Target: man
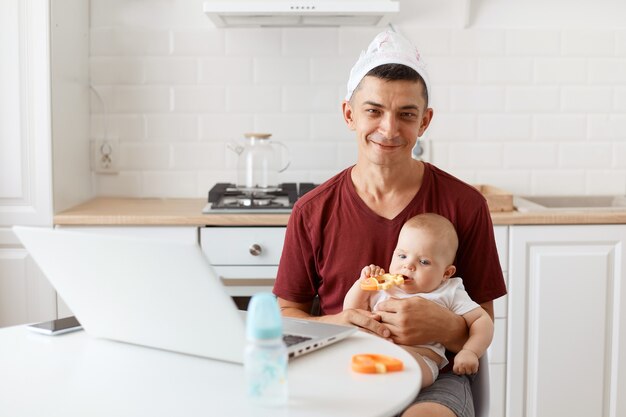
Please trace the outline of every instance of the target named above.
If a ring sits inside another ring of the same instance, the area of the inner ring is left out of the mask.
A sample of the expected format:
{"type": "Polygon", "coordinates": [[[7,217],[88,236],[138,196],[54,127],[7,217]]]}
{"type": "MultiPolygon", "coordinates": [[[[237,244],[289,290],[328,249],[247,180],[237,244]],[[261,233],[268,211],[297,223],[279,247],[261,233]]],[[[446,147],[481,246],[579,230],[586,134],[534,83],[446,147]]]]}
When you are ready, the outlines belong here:
{"type": "MultiPolygon", "coordinates": [[[[383,32],[377,36],[352,69],[346,98],[342,106],[344,119],[351,130],[355,131],[358,144],[358,157],[356,163],[307,194],[297,202],[290,217],[278,274],[274,290],[284,315],[328,322],[353,325],[403,345],[413,345],[440,342],[451,352],[458,352],[469,335],[463,318],[436,304],[419,297],[402,300],[388,299],[373,313],[362,310],[341,310],[344,296],[357,278],[363,265],[389,263],[400,229],[405,221],[418,213],[433,212],[448,218],[454,225],[460,240],[455,265],[469,295],[493,317],[493,300],[505,294],[506,290],[497,254],[490,215],[484,198],[473,188],[430,164],[414,160],[411,152],[417,140],[426,131],[434,112],[428,106],[428,96],[431,90],[424,65],[416,49],[404,38],[394,32],[383,32]],[[309,314],[316,296],[319,297],[320,316],[314,317],[309,314]]],[[[433,385],[423,391],[404,415],[474,416],[468,377],[443,371],[433,385]]]]}

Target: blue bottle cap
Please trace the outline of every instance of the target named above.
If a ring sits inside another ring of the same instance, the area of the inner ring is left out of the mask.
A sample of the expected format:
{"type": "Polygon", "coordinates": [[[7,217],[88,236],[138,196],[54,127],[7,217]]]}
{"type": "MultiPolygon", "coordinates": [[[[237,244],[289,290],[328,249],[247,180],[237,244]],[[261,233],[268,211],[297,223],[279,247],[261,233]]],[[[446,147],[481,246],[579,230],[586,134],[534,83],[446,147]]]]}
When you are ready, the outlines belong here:
{"type": "Polygon", "coordinates": [[[273,339],[282,337],[282,319],[276,297],[270,293],[258,293],[253,296],[248,307],[246,331],[248,340],[254,340],[263,339],[261,340],[273,339]]]}

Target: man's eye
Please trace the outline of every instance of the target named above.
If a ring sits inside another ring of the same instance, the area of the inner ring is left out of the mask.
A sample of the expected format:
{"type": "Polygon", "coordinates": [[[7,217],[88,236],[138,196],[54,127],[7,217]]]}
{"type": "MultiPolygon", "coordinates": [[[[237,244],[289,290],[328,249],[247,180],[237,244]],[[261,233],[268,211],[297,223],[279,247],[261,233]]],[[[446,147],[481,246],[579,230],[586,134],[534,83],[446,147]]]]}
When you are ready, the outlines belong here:
{"type": "Polygon", "coordinates": [[[417,115],[413,113],[403,113],[402,112],[401,117],[405,119],[410,119],[412,120],[417,118],[417,115]]]}

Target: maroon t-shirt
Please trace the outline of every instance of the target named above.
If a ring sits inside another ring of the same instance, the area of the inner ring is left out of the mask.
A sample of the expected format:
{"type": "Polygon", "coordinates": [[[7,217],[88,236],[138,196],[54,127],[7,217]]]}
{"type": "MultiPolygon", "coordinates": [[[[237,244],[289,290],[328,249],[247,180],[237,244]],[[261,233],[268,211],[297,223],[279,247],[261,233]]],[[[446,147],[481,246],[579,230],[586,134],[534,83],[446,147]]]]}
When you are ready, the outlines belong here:
{"type": "Polygon", "coordinates": [[[485,199],[476,189],[426,162],[422,185],[412,200],[402,212],[390,220],[375,214],[358,196],[350,176],[350,167],[308,193],[297,201],[290,217],[286,231],[285,241],[273,292],[279,297],[294,302],[303,303],[312,301],[319,293],[321,314],[333,314],[342,311],[344,297],[351,286],[358,278],[364,265],[375,264],[388,269],[401,227],[410,218],[420,213],[431,212],[439,214],[449,219],[455,227],[459,238],[459,246],[455,263],[457,270],[455,276],[462,277],[465,288],[473,300],[480,304],[497,298],[507,293],[497,253],[490,214],[485,199]]]}

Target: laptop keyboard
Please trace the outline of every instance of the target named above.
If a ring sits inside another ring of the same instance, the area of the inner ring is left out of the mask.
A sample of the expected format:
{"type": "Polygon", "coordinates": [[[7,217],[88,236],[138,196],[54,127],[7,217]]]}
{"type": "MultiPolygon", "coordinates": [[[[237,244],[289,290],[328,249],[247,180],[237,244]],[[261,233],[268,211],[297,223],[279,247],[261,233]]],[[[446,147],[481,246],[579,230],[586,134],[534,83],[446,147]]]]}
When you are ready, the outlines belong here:
{"type": "Polygon", "coordinates": [[[295,344],[302,342],[313,339],[310,337],[300,336],[296,335],[284,334],[283,336],[283,340],[287,346],[291,346],[295,344]]]}

